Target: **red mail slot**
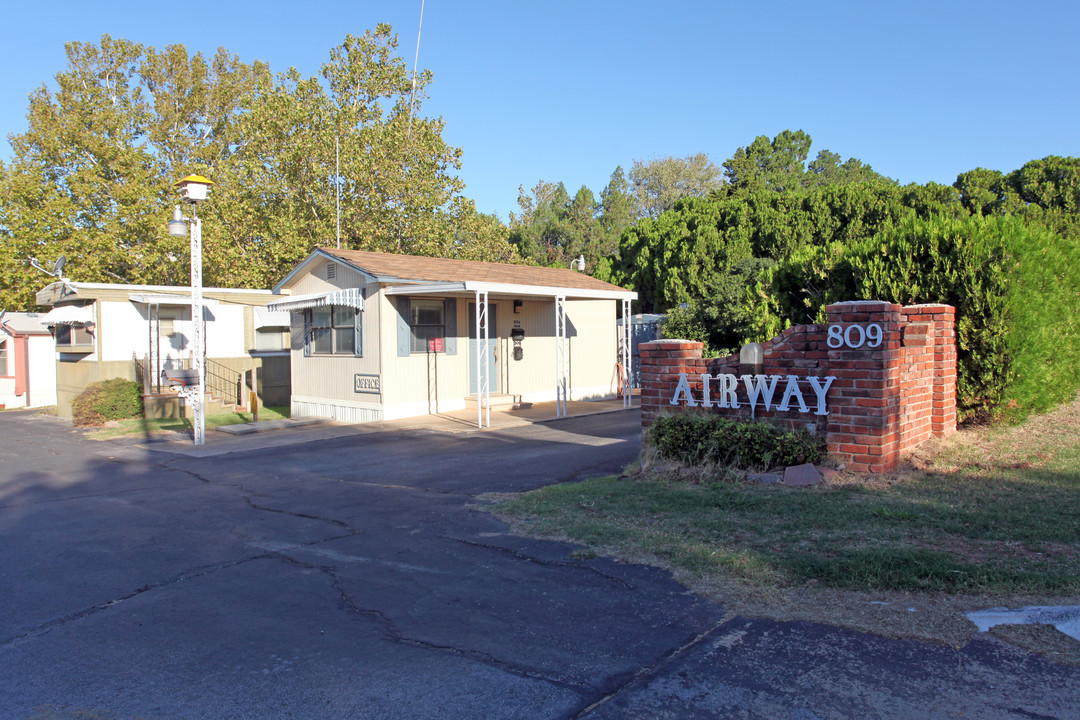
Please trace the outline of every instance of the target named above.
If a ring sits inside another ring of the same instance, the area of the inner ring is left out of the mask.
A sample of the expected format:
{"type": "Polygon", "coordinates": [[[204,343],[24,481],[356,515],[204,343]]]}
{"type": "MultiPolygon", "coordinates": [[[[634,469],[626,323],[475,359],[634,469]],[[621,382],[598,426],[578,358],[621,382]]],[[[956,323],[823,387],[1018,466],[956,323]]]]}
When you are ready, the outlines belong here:
{"type": "Polygon", "coordinates": [[[443,338],[434,338],[429,340],[429,350],[432,352],[444,352],[443,338]]]}

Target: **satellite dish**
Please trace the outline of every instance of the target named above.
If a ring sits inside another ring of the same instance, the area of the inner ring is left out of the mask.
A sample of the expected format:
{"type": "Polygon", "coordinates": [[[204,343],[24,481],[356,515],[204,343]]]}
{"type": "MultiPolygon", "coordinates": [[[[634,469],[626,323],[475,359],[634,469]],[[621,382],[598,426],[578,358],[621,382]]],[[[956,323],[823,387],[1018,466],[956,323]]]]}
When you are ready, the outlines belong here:
{"type": "Polygon", "coordinates": [[[66,259],[64,255],[59,256],[54,265],[53,273],[58,277],[62,277],[62,271],[66,263],[66,259]]]}

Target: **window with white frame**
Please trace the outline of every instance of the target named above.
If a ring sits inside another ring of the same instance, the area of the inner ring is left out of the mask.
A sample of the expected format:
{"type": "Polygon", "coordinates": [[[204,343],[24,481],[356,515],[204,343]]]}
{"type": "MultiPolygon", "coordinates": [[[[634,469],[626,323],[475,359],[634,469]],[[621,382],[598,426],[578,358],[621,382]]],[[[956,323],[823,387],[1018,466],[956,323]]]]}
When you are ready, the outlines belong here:
{"type": "Polygon", "coordinates": [[[305,355],[333,355],[362,356],[362,312],[343,306],[327,306],[305,310],[306,334],[305,355]]]}
{"type": "Polygon", "coordinates": [[[0,340],[0,376],[8,376],[7,367],[7,349],[8,347],[7,340],[0,340]]]}
{"type": "Polygon", "coordinates": [[[411,352],[423,353],[429,350],[429,342],[434,339],[443,339],[445,335],[445,304],[443,300],[414,299],[410,302],[411,352]]]}

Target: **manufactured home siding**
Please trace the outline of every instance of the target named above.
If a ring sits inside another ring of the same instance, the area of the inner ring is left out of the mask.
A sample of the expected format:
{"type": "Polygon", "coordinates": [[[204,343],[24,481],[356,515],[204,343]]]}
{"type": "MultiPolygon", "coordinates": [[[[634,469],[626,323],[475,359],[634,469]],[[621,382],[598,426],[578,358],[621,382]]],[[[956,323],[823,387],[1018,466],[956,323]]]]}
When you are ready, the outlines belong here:
{"type": "Polygon", "coordinates": [[[617,345],[616,303],[579,300],[571,300],[566,303],[568,320],[573,326],[573,332],[568,340],[571,349],[570,368],[572,374],[571,399],[595,399],[614,395],[618,385],[616,377],[617,345]]]}
{"type": "Polygon", "coordinates": [[[373,289],[369,288],[363,275],[341,265],[337,266],[335,279],[326,281],[324,264],[318,264],[314,273],[303,276],[291,290],[294,295],[310,294],[355,287],[363,288],[366,296],[362,313],[362,336],[363,358],[347,355],[304,355],[304,312],[291,312],[291,343],[293,412],[302,415],[332,415],[340,419],[346,419],[325,411],[330,405],[339,404],[350,407],[365,408],[376,407],[380,401],[380,395],[355,392],[355,374],[381,375],[379,352],[379,303],[372,297],[373,289]],[[303,403],[298,411],[298,398],[303,403]],[[322,412],[311,409],[317,405],[322,412]]]}
{"type": "MultiPolygon", "coordinates": [[[[533,402],[551,401],[555,399],[556,344],[555,339],[555,300],[525,300],[518,314],[512,314],[512,301],[503,302],[508,311],[498,316],[501,367],[503,392],[522,396],[523,400],[533,402]],[[513,344],[509,336],[515,326],[525,331],[522,343],[522,360],[512,360],[513,344]]],[[[617,362],[615,311],[615,302],[580,300],[566,302],[567,327],[566,349],[567,377],[572,399],[594,399],[613,395],[617,384],[613,379],[617,362]]]]}
{"type": "MultiPolygon", "coordinates": [[[[379,310],[385,320],[381,323],[380,336],[382,351],[387,358],[383,378],[383,400],[386,405],[386,420],[431,412],[443,412],[465,408],[464,399],[468,392],[468,302],[460,297],[456,301],[457,352],[451,355],[444,352],[433,355],[425,353],[413,353],[406,357],[397,356],[398,334],[398,311],[395,296],[388,296],[381,290],[377,296],[379,310]],[[436,373],[438,380],[437,393],[435,386],[436,373]]],[[[425,299],[444,299],[436,296],[424,296],[425,299]]]]}

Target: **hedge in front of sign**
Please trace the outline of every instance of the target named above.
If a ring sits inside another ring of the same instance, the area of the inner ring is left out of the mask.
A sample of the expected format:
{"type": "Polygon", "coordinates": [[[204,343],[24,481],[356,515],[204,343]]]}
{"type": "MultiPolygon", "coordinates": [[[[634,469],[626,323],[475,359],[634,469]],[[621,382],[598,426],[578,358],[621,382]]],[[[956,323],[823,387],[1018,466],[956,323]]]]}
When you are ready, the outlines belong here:
{"type": "Polygon", "coordinates": [[[769,468],[820,462],[825,454],[820,440],[804,430],[788,431],[768,422],[756,422],[737,420],[707,413],[679,413],[657,417],[649,429],[647,441],[661,457],[691,465],[714,464],[748,470],[769,468]]]}

